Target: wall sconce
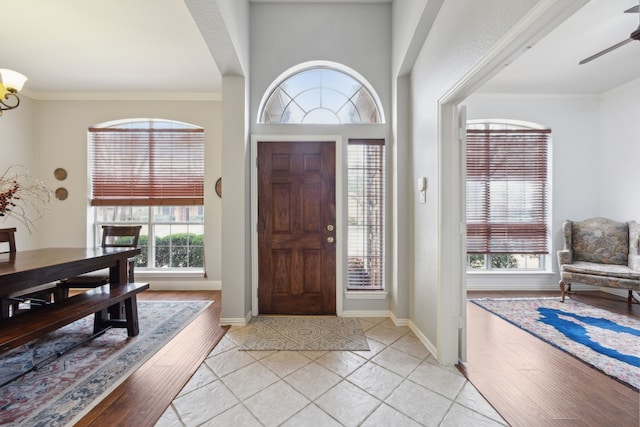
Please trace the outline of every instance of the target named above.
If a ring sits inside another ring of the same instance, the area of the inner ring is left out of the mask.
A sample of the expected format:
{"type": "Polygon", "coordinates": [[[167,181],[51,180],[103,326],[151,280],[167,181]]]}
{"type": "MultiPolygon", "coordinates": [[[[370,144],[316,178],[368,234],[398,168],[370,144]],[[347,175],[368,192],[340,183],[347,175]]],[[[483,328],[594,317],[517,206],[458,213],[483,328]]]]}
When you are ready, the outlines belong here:
{"type": "Polygon", "coordinates": [[[17,94],[22,88],[27,79],[25,76],[15,71],[7,69],[0,69],[0,117],[4,110],[10,110],[19,106],[20,100],[17,94]]]}

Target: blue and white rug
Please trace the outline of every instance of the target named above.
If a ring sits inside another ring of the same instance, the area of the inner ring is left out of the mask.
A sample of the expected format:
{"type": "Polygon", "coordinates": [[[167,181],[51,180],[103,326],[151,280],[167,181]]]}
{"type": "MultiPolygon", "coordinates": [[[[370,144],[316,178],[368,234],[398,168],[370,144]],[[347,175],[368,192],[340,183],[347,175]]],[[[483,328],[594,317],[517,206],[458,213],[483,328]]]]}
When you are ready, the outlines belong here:
{"type": "Polygon", "coordinates": [[[0,426],[59,426],[71,424],[80,418],[168,342],[212,302],[206,301],[138,301],[138,309],[140,332],[136,337],[127,337],[126,329],[111,329],[101,336],[89,341],[58,357],[57,353],[85,340],[92,335],[93,316],[89,316],[0,356],[0,384],[4,384],[17,374],[30,369],[44,360],[51,360],[34,370],[0,388],[0,426]]]}
{"type": "Polygon", "coordinates": [[[573,300],[569,299],[562,303],[556,298],[480,298],[469,300],[543,340],[583,361],[604,373],[628,385],[636,390],[640,389],[640,320],[620,315],[573,300]]]}

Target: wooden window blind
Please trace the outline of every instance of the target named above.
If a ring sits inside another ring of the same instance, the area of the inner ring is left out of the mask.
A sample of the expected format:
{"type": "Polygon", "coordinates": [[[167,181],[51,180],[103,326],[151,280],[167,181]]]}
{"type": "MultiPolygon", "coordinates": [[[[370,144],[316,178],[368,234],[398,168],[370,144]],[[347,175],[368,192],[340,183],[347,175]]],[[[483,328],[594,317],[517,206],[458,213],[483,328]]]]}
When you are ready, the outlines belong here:
{"type": "Polygon", "coordinates": [[[380,139],[365,140],[352,139],[348,141],[348,284],[348,290],[384,290],[384,247],[385,177],[385,153],[384,140],[380,139]]]}
{"type": "Polygon", "coordinates": [[[156,129],[130,129],[111,127],[109,128],[89,128],[89,145],[91,192],[91,206],[170,206],[203,205],[204,181],[204,130],[200,128],[156,129]]]}
{"type": "Polygon", "coordinates": [[[467,134],[466,165],[467,177],[467,254],[548,254],[548,155],[551,130],[547,129],[520,129],[516,130],[468,129],[467,134]]]}

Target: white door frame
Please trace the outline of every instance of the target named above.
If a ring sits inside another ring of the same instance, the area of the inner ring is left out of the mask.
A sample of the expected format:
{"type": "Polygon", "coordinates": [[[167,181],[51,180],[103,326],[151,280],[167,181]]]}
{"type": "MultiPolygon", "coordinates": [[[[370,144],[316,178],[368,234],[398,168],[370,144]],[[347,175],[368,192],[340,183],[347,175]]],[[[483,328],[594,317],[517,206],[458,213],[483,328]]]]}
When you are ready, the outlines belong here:
{"type": "Polygon", "coordinates": [[[259,315],[258,304],[258,232],[257,228],[258,220],[258,199],[257,186],[258,173],[257,166],[258,142],[278,141],[283,142],[314,141],[320,141],[335,142],[335,173],[336,243],[336,314],[341,317],[343,313],[343,274],[346,237],[345,221],[343,205],[343,183],[345,179],[343,175],[343,138],[339,135],[251,135],[251,157],[252,161],[251,172],[251,218],[252,230],[251,234],[252,274],[252,291],[251,296],[252,316],[259,315]]]}

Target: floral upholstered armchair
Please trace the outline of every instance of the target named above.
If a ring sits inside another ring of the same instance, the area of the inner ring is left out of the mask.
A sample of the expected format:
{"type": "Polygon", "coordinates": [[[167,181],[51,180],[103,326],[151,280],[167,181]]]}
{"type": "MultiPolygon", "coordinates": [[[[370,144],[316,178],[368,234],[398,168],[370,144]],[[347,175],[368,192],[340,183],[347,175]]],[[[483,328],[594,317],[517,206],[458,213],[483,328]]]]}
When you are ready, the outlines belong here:
{"type": "Polygon", "coordinates": [[[571,283],[574,282],[601,287],[608,287],[628,290],[628,303],[639,303],[632,292],[640,290],[640,257],[639,253],[640,225],[634,221],[624,222],[618,222],[605,218],[593,218],[582,221],[567,221],[563,223],[562,231],[564,238],[564,249],[557,252],[561,275],[560,286],[562,303],[566,294],[571,292],[571,283]]]}

